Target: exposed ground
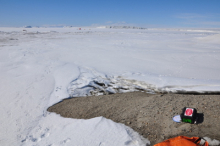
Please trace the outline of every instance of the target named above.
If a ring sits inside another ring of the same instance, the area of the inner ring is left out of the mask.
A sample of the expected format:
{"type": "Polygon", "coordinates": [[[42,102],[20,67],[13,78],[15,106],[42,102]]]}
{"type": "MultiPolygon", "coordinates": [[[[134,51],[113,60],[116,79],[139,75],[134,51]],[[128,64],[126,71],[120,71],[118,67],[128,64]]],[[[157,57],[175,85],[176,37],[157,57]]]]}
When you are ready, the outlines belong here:
{"type": "Polygon", "coordinates": [[[200,95],[178,94],[149,94],[141,92],[130,92],[132,93],[117,94],[98,96],[87,97],[83,97],[67,99],[63,101],[48,108],[48,112],[55,112],[63,117],[67,117],[81,119],[88,119],[100,116],[110,119],[116,122],[122,123],[130,127],[136,131],[144,137],[149,139],[152,145],[162,141],[169,138],[181,135],[192,137],[192,136],[207,137],[214,139],[220,140],[220,95],[200,95]],[[198,113],[204,114],[204,119],[200,124],[177,123],[173,122],[172,117],[175,115],[181,114],[183,107],[191,107],[196,108],[198,113]]]}

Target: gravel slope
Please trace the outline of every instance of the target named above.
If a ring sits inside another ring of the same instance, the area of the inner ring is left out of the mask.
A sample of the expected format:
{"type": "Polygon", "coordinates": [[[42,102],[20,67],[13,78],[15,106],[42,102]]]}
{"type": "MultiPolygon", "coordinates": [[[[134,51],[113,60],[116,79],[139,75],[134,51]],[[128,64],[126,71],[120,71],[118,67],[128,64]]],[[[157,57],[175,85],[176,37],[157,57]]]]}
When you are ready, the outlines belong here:
{"type": "Polygon", "coordinates": [[[81,119],[87,119],[96,117],[101,116],[112,120],[116,122],[122,123],[132,128],[140,134],[149,139],[152,145],[159,142],[172,137],[183,135],[191,137],[191,136],[210,137],[210,138],[220,140],[220,95],[200,95],[178,94],[149,94],[141,92],[130,92],[132,93],[117,94],[98,96],[67,99],[48,108],[48,112],[55,112],[63,117],[67,117],[81,119]],[[204,119],[199,124],[177,123],[173,122],[172,117],[175,115],[181,114],[183,107],[191,107],[196,108],[198,113],[204,114],[204,119]]]}

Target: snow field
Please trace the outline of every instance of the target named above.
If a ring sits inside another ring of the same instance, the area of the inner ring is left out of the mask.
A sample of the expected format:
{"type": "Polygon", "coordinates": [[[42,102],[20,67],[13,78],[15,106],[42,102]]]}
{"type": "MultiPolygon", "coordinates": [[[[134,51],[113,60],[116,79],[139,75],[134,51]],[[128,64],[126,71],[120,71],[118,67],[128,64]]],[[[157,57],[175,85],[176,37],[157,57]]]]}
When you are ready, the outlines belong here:
{"type": "Polygon", "coordinates": [[[148,30],[112,29],[84,28],[81,32],[75,28],[31,28],[24,32],[22,28],[0,28],[0,81],[1,105],[0,131],[5,131],[0,133],[0,145],[98,145],[143,145],[150,142],[125,125],[116,123],[103,117],[99,117],[88,120],[67,119],[46,111],[48,107],[66,98],[80,96],[107,94],[119,92],[120,93],[141,90],[152,93],[157,92],[220,92],[220,43],[219,41],[220,37],[218,29],[210,31],[204,30],[197,31],[189,30],[148,30]]]}

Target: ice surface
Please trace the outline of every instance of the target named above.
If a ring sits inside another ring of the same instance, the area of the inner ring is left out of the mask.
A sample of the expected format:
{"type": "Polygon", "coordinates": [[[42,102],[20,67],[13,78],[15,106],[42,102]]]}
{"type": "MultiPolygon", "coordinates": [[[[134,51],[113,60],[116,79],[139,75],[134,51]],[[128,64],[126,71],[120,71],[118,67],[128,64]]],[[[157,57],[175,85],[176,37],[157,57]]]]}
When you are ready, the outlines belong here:
{"type": "Polygon", "coordinates": [[[55,114],[46,112],[48,107],[66,98],[79,96],[96,95],[129,92],[139,90],[152,93],[157,92],[220,92],[220,31],[216,29],[205,30],[181,29],[147,29],[147,30],[135,29],[83,28],[80,30],[74,27],[69,28],[0,28],[0,91],[1,95],[0,102],[1,109],[0,128],[0,145],[7,145],[106,145],[145,145],[148,141],[128,127],[124,125],[116,123],[103,117],[99,117],[88,120],[80,120],[63,118],[55,114]]]}

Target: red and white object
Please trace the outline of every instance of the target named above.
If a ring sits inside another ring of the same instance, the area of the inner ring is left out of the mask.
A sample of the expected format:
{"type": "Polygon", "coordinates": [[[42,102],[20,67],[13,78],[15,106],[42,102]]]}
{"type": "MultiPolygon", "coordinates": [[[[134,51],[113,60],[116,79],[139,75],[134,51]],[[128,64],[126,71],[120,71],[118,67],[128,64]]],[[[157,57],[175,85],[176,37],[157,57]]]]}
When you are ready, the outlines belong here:
{"type": "Polygon", "coordinates": [[[192,117],[194,109],[192,108],[186,108],[184,115],[187,116],[191,116],[192,117]]]}

